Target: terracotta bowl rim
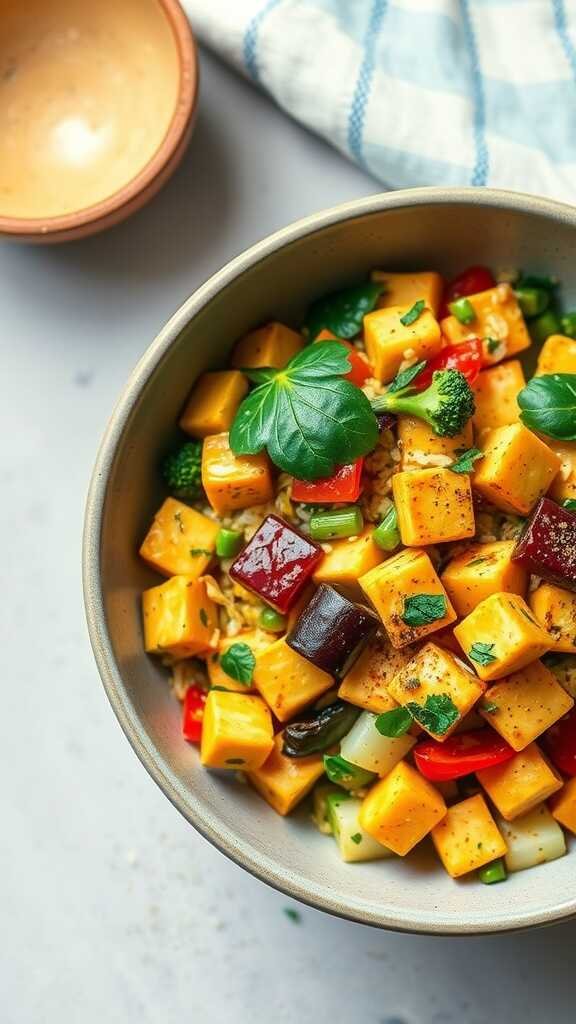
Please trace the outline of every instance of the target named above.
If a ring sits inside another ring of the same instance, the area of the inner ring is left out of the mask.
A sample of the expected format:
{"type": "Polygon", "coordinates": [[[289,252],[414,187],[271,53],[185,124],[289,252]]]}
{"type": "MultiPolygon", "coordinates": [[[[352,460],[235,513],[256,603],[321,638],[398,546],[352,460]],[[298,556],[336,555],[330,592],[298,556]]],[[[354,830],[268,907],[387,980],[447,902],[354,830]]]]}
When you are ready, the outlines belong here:
{"type": "Polygon", "coordinates": [[[101,577],[101,539],[108,486],[115,459],[132,414],[157,367],[184,330],[213,297],[248,270],[253,268],[277,251],[317,231],[348,220],[395,209],[432,205],[469,205],[537,215],[556,222],[569,224],[576,232],[576,207],[522,193],[494,189],[433,187],[376,194],[310,215],[263,239],[227,263],[188,298],[162,328],[136,366],[123,389],[100,444],[87,497],[83,544],[83,579],[85,610],[91,644],[103,684],[121,727],[142,764],[166,796],[202,836],[234,862],[279,891],[314,908],[354,922],[400,932],[435,935],[476,935],[518,931],[576,918],[576,894],[559,893],[553,898],[545,896],[539,910],[526,911],[522,906],[511,906],[499,917],[477,917],[454,924],[454,919],[443,916],[441,906],[436,912],[388,911],[350,905],[329,887],[308,881],[302,874],[285,875],[272,854],[257,851],[253,845],[226,832],[208,803],[178,781],[141,726],[128,698],[107,625],[101,577]]]}
{"type": "Polygon", "coordinates": [[[47,240],[54,236],[108,220],[113,213],[120,210],[149,188],[162,173],[185,136],[196,107],[198,96],[198,60],[196,43],[188,20],[178,0],[154,0],[162,11],[173,33],[176,46],[179,71],[179,85],[173,114],[159,147],[143,167],[122,187],[98,202],[69,213],[50,217],[13,217],[0,215],[0,235],[29,238],[33,236],[40,236],[47,240]]]}

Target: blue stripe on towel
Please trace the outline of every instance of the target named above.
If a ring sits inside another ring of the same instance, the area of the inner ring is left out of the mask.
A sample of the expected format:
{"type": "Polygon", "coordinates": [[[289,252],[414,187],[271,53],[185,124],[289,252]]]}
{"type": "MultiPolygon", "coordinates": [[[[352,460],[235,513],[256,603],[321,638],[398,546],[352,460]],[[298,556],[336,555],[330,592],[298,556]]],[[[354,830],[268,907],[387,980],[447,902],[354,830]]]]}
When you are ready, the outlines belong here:
{"type": "Polygon", "coordinates": [[[485,186],[487,181],[489,166],[489,158],[485,135],[486,121],[484,86],[475,34],[468,0],[461,0],[465,37],[470,55],[473,97],[474,105],[474,136],[476,151],[476,158],[471,180],[471,184],[475,186],[485,186]]]}
{"type": "Polygon", "coordinates": [[[257,57],[258,43],[258,34],[262,23],[267,16],[282,0],[269,0],[252,18],[247,25],[243,41],[243,60],[249,75],[255,83],[260,83],[260,76],[257,57]]]}
{"type": "Polygon", "coordinates": [[[564,0],[552,0],[552,4],[554,15],[554,22],[565,54],[573,75],[576,79],[576,49],[570,37],[568,30],[568,23],[564,0]]]}
{"type": "Polygon", "coordinates": [[[365,114],[375,68],[375,53],[377,37],[387,8],[388,0],[374,0],[364,40],[364,53],[357,80],[348,121],[348,144],[351,154],[364,168],[368,170],[363,151],[363,134],[365,114]]]}

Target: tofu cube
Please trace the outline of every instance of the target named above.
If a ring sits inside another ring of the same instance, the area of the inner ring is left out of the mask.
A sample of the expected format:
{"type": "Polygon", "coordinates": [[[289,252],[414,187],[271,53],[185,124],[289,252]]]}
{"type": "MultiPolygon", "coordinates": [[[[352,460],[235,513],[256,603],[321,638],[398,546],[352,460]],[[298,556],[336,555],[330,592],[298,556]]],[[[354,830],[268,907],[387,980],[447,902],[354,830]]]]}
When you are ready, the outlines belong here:
{"type": "Polygon", "coordinates": [[[441,574],[441,581],[458,615],[464,618],[485,599],[495,593],[513,593],[525,597],[528,584],[528,572],[521,566],[511,560],[516,541],[497,541],[495,542],[474,544],[450,560],[441,574]]]}
{"type": "Polygon", "coordinates": [[[179,421],[179,425],[186,433],[195,438],[203,438],[209,435],[218,434],[229,430],[232,424],[239,406],[248,391],[248,382],[245,376],[237,370],[226,370],[206,373],[200,377],[189,398],[179,421]]]}
{"type": "Polygon", "coordinates": [[[234,637],[221,636],[219,642],[217,651],[206,656],[206,664],[210,686],[237,692],[245,693],[254,688],[253,684],[249,685],[235,680],[224,671],[221,664],[221,657],[231,646],[237,643],[246,644],[253,652],[255,657],[266,650],[275,642],[275,638],[271,634],[259,629],[243,630],[234,637]]]}
{"type": "Polygon", "coordinates": [[[409,310],[413,304],[409,304],[377,309],[364,317],[364,342],[369,361],[374,369],[374,377],[385,383],[391,381],[405,361],[415,362],[429,359],[440,351],[442,342],[439,324],[430,310],[424,309],[417,319],[408,326],[402,324],[401,319],[409,310]]]}
{"type": "Polygon", "coordinates": [[[363,531],[359,536],[341,540],[332,541],[329,546],[330,550],[326,553],[313,574],[313,580],[317,583],[323,583],[356,585],[359,577],[381,563],[385,557],[385,553],[373,542],[372,537],[373,530],[370,528],[363,531]]]}
{"type": "Polygon", "coordinates": [[[560,504],[567,500],[576,500],[576,442],[561,442],[551,439],[545,439],[560,460],[560,468],[548,492],[548,496],[560,504]]]}
{"type": "Polygon", "coordinates": [[[185,504],[172,498],[167,498],[154,517],[153,522],[140,548],[139,554],[147,564],[164,576],[187,575],[196,578],[204,574],[214,555],[217,535],[219,531],[218,523],[185,504]]]}
{"type": "Polygon", "coordinates": [[[391,772],[372,787],[363,801],[359,816],[360,825],[369,835],[400,856],[404,856],[432,830],[445,815],[447,810],[444,800],[431,783],[405,761],[401,761],[391,772]]]}
{"type": "Polygon", "coordinates": [[[327,810],[332,832],[337,844],[341,859],[347,863],[368,861],[386,858],[392,856],[392,852],[369,835],[362,827],[359,822],[359,814],[362,804],[362,800],[352,797],[349,793],[341,792],[329,795],[327,802],[327,810]]]}
{"type": "Polygon", "coordinates": [[[537,363],[536,376],[558,373],[576,373],[576,340],[562,335],[551,335],[546,340],[540,350],[537,363]]]}
{"type": "Polygon", "coordinates": [[[381,735],[376,727],[377,715],[367,712],[363,712],[356,721],[347,735],[342,739],[340,753],[345,760],[370,772],[374,772],[381,777],[386,776],[409,752],[416,742],[415,738],[407,734],[397,737],[388,737],[381,735]]]}
{"type": "Polygon", "coordinates": [[[378,636],[369,642],[342,681],[338,693],[340,698],[375,714],[394,709],[397,705],[388,692],[387,687],[394,677],[411,659],[415,653],[415,648],[407,647],[400,650],[396,649],[383,636],[378,636]]]}
{"type": "Polygon", "coordinates": [[[453,437],[445,437],[437,435],[429,424],[417,417],[399,415],[397,422],[398,447],[401,455],[401,470],[425,468],[431,466],[448,466],[458,458],[458,452],[469,449],[473,446],[473,437],[472,420],[469,420],[462,432],[453,437]]]}
{"type": "Polygon", "coordinates": [[[576,835],[576,776],[565,782],[561,790],[553,796],[550,802],[550,806],[553,817],[563,826],[576,835]]]}
{"type": "Polygon", "coordinates": [[[505,512],[526,516],[546,492],[560,469],[560,458],[542,441],[520,422],[488,431],[480,443],[483,457],[476,462],[472,481],[474,489],[486,500],[505,512]]]}
{"type": "Polygon", "coordinates": [[[392,485],[402,543],[407,546],[424,546],[470,538],[475,535],[475,522],[470,479],[467,474],[453,473],[450,469],[431,467],[430,468],[399,472],[392,477],[392,485]]]}
{"type": "Polygon", "coordinates": [[[510,284],[500,284],[490,289],[466,297],[475,310],[475,318],[470,324],[462,324],[453,314],[443,319],[441,325],[443,335],[452,344],[457,344],[468,339],[478,337],[482,339],[486,363],[497,363],[530,347],[531,341],[521,310],[510,284]]]}
{"type": "Polygon", "coordinates": [[[482,795],[475,795],[451,806],[442,820],[432,830],[431,837],[437,852],[446,870],[451,877],[457,878],[481,867],[493,860],[506,854],[507,846],[482,795]]]}
{"type": "Polygon", "coordinates": [[[448,695],[459,712],[459,717],[449,729],[442,734],[435,733],[423,723],[419,723],[433,738],[443,741],[456,729],[461,720],[471,709],[484,692],[485,688],[478,678],[458,659],[449,651],[429,641],[417,653],[414,657],[394,678],[388,687],[389,693],[398,704],[405,705],[412,702],[424,707],[428,696],[448,695]]]}
{"type": "Polygon", "coordinates": [[[361,577],[359,581],[361,588],[381,618],[393,647],[401,648],[414,643],[431,633],[441,629],[455,621],[456,615],[429,557],[426,552],[419,550],[406,550],[390,558],[361,577]],[[405,621],[410,605],[410,598],[425,596],[441,597],[445,599],[445,613],[441,618],[419,625],[411,625],[405,621]]]}
{"type": "Polygon", "coordinates": [[[536,744],[532,743],[508,761],[476,772],[477,777],[482,786],[504,819],[510,821],[524,814],[562,788],[562,780],[544,757],[536,744]]]}
{"type": "Polygon", "coordinates": [[[281,638],[265,650],[257,655],[253,678],[254,684],[280,722],[285,722],[298,713],[333,686],[333,678],[289,647],[285,638],[281,638]]]}
{"type": "Polygon", "coordinates": [[[576,654],[576,592],[568,591],[558,586],[543,581],[529,596],[529,604],[537,620],[550,635],[553,641],[553,650],[572,654],[576,654]]]}
{"type": "Polygon", "coordinates": [[[202,482],[208,501],[217,515],[226,515],[235,510],[266,503],[272,499],[274,491],[269,460],[265,454],[235,456],[229,445],[228,432],[205,437],[202,455],[202,482]]]}
{"type": "Polygon", "coordinates": [[[259,768],[269,756],[274,744],[273,724],[269,709],[260,697],[248,694],[211,690],[207,696],[202,724],[201,748],[200,753],[202,763],[205,767],[249,770],[259,768]]]}
{"type": "Polygon", "coordinates": [[[510,360],[480,372],[474,387],[475,403],[476,407],[473,422],[477,431],[505,426],[518,422],[520,411],[517,400],[518,393],[525,387],[526,381],[521,363],[517,360],[510,360]]]}
{"type": "Polygon", "coordinates": [[[246,368],[271,367],[281,369],[303,348],[304,342],[301,335],[279,322],[272,322],[264,326],[250,332],[243,336],[236,344],[233,351],[231,361],[232,366],[239,369],[246,368]]]}
{"type": "Polygon", "coordinates": [[[418,300],[424,300],[427,308],[437,317],[440,308],[443,292],[443,281],[441,275],[436,272],[392,273],[375,269],[371,274],[371,281],[384,285],[384,290],[378,302],[379,308],[386,308],[396,306],[411,308],[418,300]]]}
{"type": "Polygon", "coordinates": [[[324,772],[323,758],[320,754],[301,758],[292,758],[282,755],[283,737],[281,733],[275,735],[272,751],[266,761],[259,768],[249,771],[247,776],[250,782],[271,807],[280,815],[287,815],[308,793],[324,772]]]}
{"type": "Polygon", "coordinates": [[[454,628],[454,634],[465,654],[474,665],[475,670],[481,679],[488,681],[501,678],[520,669],[539,658],[552,646],[550,637],[538,622],[524,599],[516,594],[496,593],[486,598],[454,628]]]}
{"type": "Polygon", "coordinates": [[[573,707],[574,701],[563,688],[550,670],[539,661],[535,661],[519,671],[499,681],[486,692],[484,705],[495,705],[497,710],[489,712],[483,711],[480,704],[480,713],[493,728],[517,751],[521,751],[532,742],[573,707]]]}
{"type": "Polygon", "coordinates": [[[499,826],[509,849],[505,858],[507,870],[514,872],[534,867],[561,857],[566,853],[566,843],[564,834],[545,804],[541,804],[524,815],[517,818],[511,823],[503,820],[499,821],[499,826]]]}
{"type": "Polygon", "coordinates": [[[146,590],[142,595],[145,649],[149,653],[161,655],[172,655],[176,660],[208,653],[216,649],[219,635],[216,604],[208,597],[205,582],[189,576],[175,576],[158,586],[146,590]]]}

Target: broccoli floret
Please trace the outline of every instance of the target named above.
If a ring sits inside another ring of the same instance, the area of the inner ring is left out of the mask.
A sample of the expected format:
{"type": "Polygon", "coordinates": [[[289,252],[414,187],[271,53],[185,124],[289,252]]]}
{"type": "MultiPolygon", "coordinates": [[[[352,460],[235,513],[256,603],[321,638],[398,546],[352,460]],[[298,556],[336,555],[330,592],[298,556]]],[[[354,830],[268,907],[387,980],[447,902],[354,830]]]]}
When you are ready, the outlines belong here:
{"type": "Polygon", "coordinates": [[[411,383],[396,390],[391,389],[383,395],[372,401],[372,407],[375,413],[387,412],[396,414],[401,413],[418,417],[430,424],[437,435],[453,437],[461,432],[475,410],[475,406],[473,393],[464,375],[459,370],[447,369],[434,372],[432,382],[425,391],[416,391],[411,383]]]}
{"type": "Polygon", "coordinates": [[[191,441],[183,444],[179,449],[167,456],[162,465],[162,473],[171,493],[176,497],[192,500],[198,500],[203,494],[201,479],[202,441],[191,441]]]}

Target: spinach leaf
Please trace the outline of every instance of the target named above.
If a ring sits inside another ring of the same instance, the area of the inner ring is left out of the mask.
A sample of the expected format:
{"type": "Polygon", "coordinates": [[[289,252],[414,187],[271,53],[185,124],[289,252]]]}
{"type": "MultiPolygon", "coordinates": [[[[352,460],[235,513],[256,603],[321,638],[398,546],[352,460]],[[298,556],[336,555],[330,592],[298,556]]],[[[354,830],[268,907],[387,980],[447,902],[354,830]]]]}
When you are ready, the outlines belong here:
{"type": "Polygon", "coordinates": [[[243,684],[247,685],[251,683],[256,662],[254,654],[251,648],[246,643],[233,643],[221,656],[220,661],[220,665],[224,672],[233,679],[243,684]]]}
{"type": "Polygon", "coordinates": [[[351,370],[346,350],[339,342],[320,342],[302,349],[284,368],[256,387],[240,405],[230,432],[230,445],[235,455],[255,454],[266,448],[271,459],[279,468],[301,479],[314,480],[332,475],[338,465],[351,463],[375,447],[378,437],[378,424],[369,402],[362,390],[342,377],[351,370]]]}
{"type": "Polygon", "coordinates": [[[409,626],[415,628],[427,625],[443,618],[447,612],[447,603],[444,595],[436,595],[419,594],[405,598],[403,611],[401,615],[402,620],[409,626]]]}
{"type": "Polygon", "coordinates": [[[558,373],[533,378],[519,394],[517,399],[521,410],[521,421],[530,429],[559,440],[576,440],[576,374],[558,373]]]}
{"type": "Polygon", "coordinates": [[[313,341],[323,329],[329,330],[339,338],[346,339],[354,338],[361,330],[364,316],[374,310],[379,297],[385,289],[383,285],[370,282],[328,295],[318,300],[310,307],[305,324],[310,340],[313,341]]]}

